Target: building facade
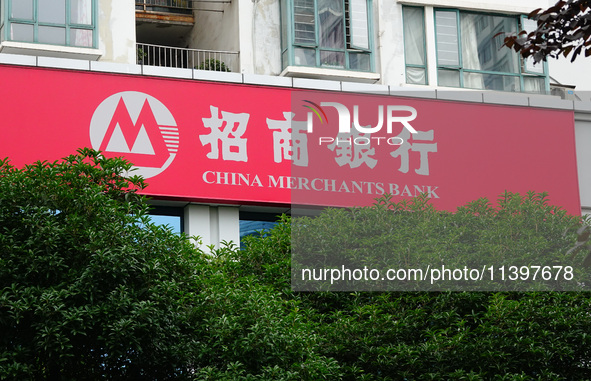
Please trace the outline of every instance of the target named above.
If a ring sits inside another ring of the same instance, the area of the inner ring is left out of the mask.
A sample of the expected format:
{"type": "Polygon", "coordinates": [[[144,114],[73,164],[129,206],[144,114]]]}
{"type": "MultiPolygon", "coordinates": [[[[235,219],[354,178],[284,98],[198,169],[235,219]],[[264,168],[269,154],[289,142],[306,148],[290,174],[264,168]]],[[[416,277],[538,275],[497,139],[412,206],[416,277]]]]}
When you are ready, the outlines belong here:
{"type": "MultiPolygon", "coordinates": [[[[568,190],[556,197],[575,213],[591,211],[591,155],[586,148],[591,144],[591,99],[583,90],[591,90],[585,76],[572,77],[573,68],[558,60],[535,65],[502,46],[504,34],[535,27],[525,16],[534,9],[553,5],[550,1],[417,0],[399,1],[363,0],[0,0],[0,78],[36,78],[30,86],[42,86],[46,77],[51,84],[58,77],[74,91],[79,86],[96,97],[88,102],[64,95],[72,108],[80,110],[81,139],[69,143],[71,147],[89,144],[98,149],[149,163],[159,152],[148,126],[145,135],[136,123],[144,114],[139,106],[134,119],[131,103],[149,104],[165,143],[160,149],[169,163],[137,165],[142,168],[160,167],[161,172],[143,172],[155,185],[148,193],[153,197],[155,220],[172,224],[177,230],[200,236],[202,246],[240,241],[240,236],[271,225],[279,213],[290,213],[294,201],[292,191],[305,189],[307,183],[292,184],[290,178],[319,180],[321,174],[292,175],[300,169],[293,126],[290,147],[281,148],[276,133],[285,132],[278,120],[291,121],[289,114],[306,101],[318,106],[297,120],[310,126],[310,115],[323,123],[320,111],[331,110],[330,119],[335,120],[335,99],[352,113],[354,105],[397,107],[403,102],[419,124],[415,135],[395,131],[402,147],[385,154],[400,181],[365,180],[366,197],[390,193],[403,199],[423,192],[440,199],[436,189],[449,178],[448,192],[477,181],[485,186],[495,169],[484,169],[478,174],[429,172],[428,160],[446,156],[446,146],[458,150],[471,142],[446,144],[444,127],[434,128],[437,118],[428,119],[422,115],[450,110],[472,118],[457,116],[456,142],[484,123],[478,116],[488,115],[492,125],[504,125],[515,112],[514,124],[478,136],[487,140],[502,133],[503,140],[510,140],[514,126],[538,124],[547,140],[530,142],[534,129],[514,133],[522,139],[515,147],[534,146],[513,159],[530,173],[536,173],[530,185],[540,191],[557,183],[568,190]],[[270,139],[249,151],[266,151],[274,161],[241,157],[241,142],[229,143],[208,140],[203,131],[211,132],[236,117],[226,139],[239,139],[242,116],[250,129],[261,129],[249,141],[270,139]],[[209,164],[190,172],[195,162],[183,164],[186,176],[197,179],[177,186],[186,188],[182,193],[157,184],[161,181],[169,184],[187,141],[182,120],[192,120],[192,151],[208,148],[207,156],[195,160],[209,164]],[[117,115],[122,101],[139,131],[129,140],[124,125],[118,130],[99,115],[117,115]],[[536,165],[527,157],[536,157],[571,168],[535,172],[536,165]],[[257,171],[265,172],[262,180],[272,190],[252,190],[257,171]],[[381,184],[382,191],[371,191],[367,184],[381,184]],[[551,119],[565,125],[542,126],[551,119]],[[177,109],[194,109],[189,116],[177,109]],[[249,159],[254,165],[241,169],[249,159]],[[116,143],[119,130],[125,135],[116,143]]],[[[359,162],[343,162],[344,153],[338,156],[339,147],[328,148],[339,158],[333,168],[371,168],[378,159],[377,147],[368,145],[359,162]]],[[[442,207],[447,208],[481,196],[476,188],[442,207]]],[[[22,163],[44,158],[28,153],[14,153],[22,163]]],[[[591,69],[591,62],[579,57],[578,70],[591,69]]],[[[397,123],[403,118],[390,113],[382,121],[397,123]]],[[[61,157],[71,153],[65,146],[50,153],[61,157]]],[[[512,191],[510,178],[497,189],[512,191]]],[[[346,193],[353,193],[358,180],[351,180],[346,193]]],[[[449,150],[449,168],[459,167],[449,150]]],[[[13,110],[16,104],[4,103],[3,113],[13,110]]],[[[525,191],[528,184],[519,183],[515,191],[525,191]]],[[[500,166],[498,182],[504,181],[502,170],[500,166]]],[[[44,102],[42,95],[29,102],[44,102]]],[[[482,163],[498,159],[481,157],[482,163]]],[[[31,91],[52,90],[43,86],[31,91]]],[[[7,142],[3,150],[12,155],[7,142]]]]}

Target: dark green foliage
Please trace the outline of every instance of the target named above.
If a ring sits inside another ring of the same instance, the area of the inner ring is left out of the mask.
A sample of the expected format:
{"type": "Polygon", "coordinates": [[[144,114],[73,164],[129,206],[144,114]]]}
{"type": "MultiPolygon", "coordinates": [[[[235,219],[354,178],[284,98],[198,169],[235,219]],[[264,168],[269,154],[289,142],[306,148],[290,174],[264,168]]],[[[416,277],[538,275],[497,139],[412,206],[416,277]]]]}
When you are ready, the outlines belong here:
{"type": "Polygon", "coordinates": [[[527,17],[536,21],[537,25],[536,29],[529,33],[524,31],[505,37],[504,44],[508,47],[513,49],[524,57],[532,57],[535,62],[545,61],[549,57],[558,58],[561,54],[565,57],[572,53],[571,62],[575,60],[579,54],[584,53],[586,58],[591,55],[591,19],[589,15],[591,0],[560,0],[546,10],[538,9],[531,12],[527,17]]]}
{"type": "Polygon", "coordinates": [[[204,271],[202,279],[199,310],[201,318],[197,334],[203,346],[198,356],[200,365],[196,378],[207,380],[332,380],[341,379],[341,369],[334,359],[324,356],[321,352],[327,341],[316,332],[317,322],[309,315],[314,311],[300,308],[300,301],[291,294],[289,280],[289,263],[290,233],[288,220],[284,220],[267,237],[246,237],[246,250],[236,250],[231,245],[217,250],[209,265],[204,271]]]}
{"type": "Polygon", "coordinates": [[[36,163],[21,170],[12,167],[5,161],[0,162],[0,379],[23,380],[31,379],[68,380],[127,379],[289,380],[339,379],[339,368],[335,361],[318,353],[322,338],[314,333],[314,323],[298,310],[297,301],[284,298],[284,292],[289,290],[289,278],[283,277],[283,270],[289,266],[289,226],[281,225],[288,234],[270,237],[272,241],[253,241],[248,265],[241,258],[242,253],[231,247],[222,247],[208,256],[195,249],[186,236],[178,236],[149,222],[146,201],[135,192],[145,186],[140,178],[127,179],[119,176],[132,166],[120,159],[106,159],[93,151],[86,149],[57,163],[36,163]]]}
{"type": "MultiPolygon", "coordinates": [[[[262,348],[247,347],[259,361],[266,356],[275,360],[297,361],[302,348],[296,345],[288,351],[276,336],[289,331],[296,337],[299,329],[306,344],[317,373],[312,375],[296,373],[300,379],[319,379],[362,380],[580,380],[591,378],[591,364],[586,360],[591,354],[591,296],[585,293],[546,292],[526,293],[442,292],[310,292],[292,292],[289,287],[289,251],[293,232],[289,230],[292,221],[285,219],[267,237],[247,239],[246,250],[221,252],[209,269],[218,275],[232,291],[230,301],[234,302],[242,289],[253,290],[263,302],[261,306],[269,305],[263,295],[274,299],[275,316],[286,324],[268,323],[273,309],[259,308],[268,316],[263,320],[269,328],[266,339],[258,343],[262,348]],[[269,342],[278,343],[275,355],[264,351],[269,342]]],[[[578,220],[567,216],[558,209],[548,205],[543,195],[530,194],[526,197],[503,195],[500,209],[494,210],[483,200],[468,205],[457,213],[468,240],[485,233],[491,244],[508,233],[517,247],[538,241],[532,239],[532,231],[543,231],[550,246],[557,245],[566,250],[574,241],[565,240],[563,232],[578,220]],[[494,215],[497,221],[495,226],[484,225],[494,215]],[[555,226],[545,223],[548,213],[555,215],[548,220],[555,226]],[[528,214],[528,219],[519,215],[518,210],[528,214]],[[488,215],[483,221],[478,215],[488,215]]],[[[219,359],[207,370],[224,379],[249,379],[248,374],[262,375],[251,357],[245,357],[241,344],[255,339],[249,328],[254,322],[245,315],[251,312],[249,298],[242,297],[240,305],[228,306],[232,322],[239,320],[247,325],[236,324],[232,341],[238,348],[228,345],[228,350],[215,351],[219,359]]],[[[415,205],[397,205],[402,209],[414,209],[414,213],[429,213],[433,219],[437,213],[421,200],[415,200],[415,205]]],[[[265,373],[262,379],[290,379],[286,373],[265,373]]],[[[219,335],[223,330],[218,325],[208,335],[219,335]]],[[[316,220],[325,222],[333,217],[322,215],[316,220]]],[[[377,207],[397,208],[386,202],[377,207]]],[[[422,229],[427,232],[430,226],[425,223],[422,229]]],[[[410,239],[421,239],[408,232],[410,239]]],[[[434,223],[431,228],[437,230],[441,227],[434,223]]]]}
{"type": "MultiPolygon", "coordinates": [[[[581,280],[589,280],[589,274],[578,258],[576,262],[565,254],[575,241],[575,231],[564,234],[567,228],[578,224],[578,220],[556,206],[550,205],[545,195],[532,192],[525,195],[506,193],[501,196],[496,206],[482,198],[459,208],[453,213],[435,210],[425,195],[409,201],[392,202],[388,196],[378,199],[373,208],[339,209],[327,209],[318,218],[296,218],[292,223],[292,274],[298,290],[365,290],[380,291],[435,290],[477,290],[481,291],[500,290],[581,290],[581,280]],[[421,269],[434,268],[461,269],[465,267],[476,269],[505,267],[505,281],[501,281],[501,274],[497,269],[491,282],[488,269],[482,280],[419,282],[406,280],[384,281],[359,280],[334,282],[302,281],[303,269],[340,269],[344,266],[349,269],[378,269],[382,275],[389,269],[421,269]],[[577,282],[551,276],[549,272],[543,273],[551,279],[542,280],[542,272],[538,271],[535,280],[507,282],[510,266],[531,266],[549,269],[553,266],[573,266],[577,282]]],[[[591,282],[586,282],[587,289],[591,282]]]]}
{"type": "MultiPolygon", "coordinates": [[[[340,369],[341,377],[328,379],[361,380],[580,380],[591,378],[591,364],[586,360],[591,354],[591,295],[586,293],[547,292],[525,293],[445,292],[360,292],[356,293],[336,292],[295,293],[286,288],[289,271],[286,260],[290,237],[288,219],[263,239],[253,239],[246,250],[231,254],[232,260],[225,262],[225,268],[237,280],[244,277],[255,279],[275,290],[286,306],[295,305],[300,317],[306,321],[311,334],[319,338],[315,351],[340,369]]],[[[505,211],[515,207],[523,208],[524,202],[532,220],[527,223],[514,213],[493,212],[482,202],[465,207],[494,213],[500,221],[490,236],[492,240],[504,230],[513,233],[515,244],[529,240],[528,229],[545,229],[549,241],[563,242],[563,231],[572,225],[573,219],[559,213],[553,222],[557,225],[543,227],[544,221],[538,217],[547,213],[549,207],[535,194],[529,198],[513,195],[512,204],[503,206],[505,211]]],[[[478,234],[482,228],[475,220],[465,226],[465,234],[478,234]]]]}
{"type": "MultiPolygon", "coordinates": [[[[95,379],[297,380],[591,380],[591,299],[588,293],[378,292],[292,292],[290,285],[291,220],[286,218],[265,236],[246,239],[244,251],[227,245],[207,256],[193,247],[186,238],[148,223],[146,202],[133,190],[144,186],[140,179],[124,179],[118,175],[130,165],[118,159],[104,159],[95,152],[85,150],[61,163],[39,163],[18,171],[2,161],[0,168],[0,380],[59,379],[71,380],[95,379]]],[[[485,234],[492,248],[502,234],[509,234],[517,248],[526,242],[539,246],[531,231],[543,231],[555,251],[565,243],[562,233],[573,221],[555,210],[554,227],[543,225],[548,212],[546,203],[532,196],[527,208],[530,219],[520,219],[517,213],[495,213],[480,201],[457,212],[465,241],[485,234]],[[500,220],[494,229],[489,226],[491,212],[500,220]]],[[[428,236],[442,230],[439,215],[420,200],[415,200],[414,213],[425,213],[434,223],[424,222],[419,231],[428,236]]],[[[401,226],[398,233],[414,240],[416,236],[401,226]]],[[[501,210],[521,207],[522,198],[501,210]]],[[[396,209],[395,204],[383,203],[375,208],[396,209]]]]}
{"type": "Polygon", "coordinates": [[[40,162],[19,170],[2,161],[0,167],[0,379],[98,379],[106,375],[111,378],[140,378],[163,379],[172,375],[181,376],[189,372],[191,348],[197,343],[191,335],[190,321],[193,311],[182,301],[192,297],[195,264],[203,262],[188,241],[148,222],[146,215],[149,207],[134,190],[144,186],[140,178],[125,179],[118,174],[130,169],[130,165],[119,159],[108,160],[91,150],[83,150],[59,163],[40,162]]]}

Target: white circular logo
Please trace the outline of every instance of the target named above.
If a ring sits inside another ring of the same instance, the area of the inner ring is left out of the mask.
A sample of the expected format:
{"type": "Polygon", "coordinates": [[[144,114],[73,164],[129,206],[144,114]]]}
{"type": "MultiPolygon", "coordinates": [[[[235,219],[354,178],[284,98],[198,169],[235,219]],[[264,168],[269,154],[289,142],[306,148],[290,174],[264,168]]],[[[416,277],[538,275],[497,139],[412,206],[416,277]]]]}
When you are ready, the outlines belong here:
{"type": "Polygon", "coordinates": [[[163,103],[151,96],[140,92],[128,91],[112,95],[105,99],[96,109],[92,117],[90,125],[90,141],[93,149],[102,151],[105,156],[109,157],[122,156],[134,164],[135,171],[133,173],[147,178],[155,176],[163,172],[173,161],[178,151],[179,145],[179,134],[177,125],[173,116],[163,103]]]}

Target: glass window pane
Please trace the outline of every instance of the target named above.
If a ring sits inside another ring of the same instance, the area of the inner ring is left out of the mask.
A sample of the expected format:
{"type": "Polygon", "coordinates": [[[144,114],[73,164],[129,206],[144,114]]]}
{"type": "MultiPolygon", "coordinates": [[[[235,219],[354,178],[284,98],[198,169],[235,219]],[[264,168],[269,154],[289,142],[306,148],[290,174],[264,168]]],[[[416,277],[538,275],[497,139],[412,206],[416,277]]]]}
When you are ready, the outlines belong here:
{"type": "Polygon", "coordinates": [[[179,234],[182,232],[181,225],[181,216],[159,215],[149,215],[150,219],[153,224],[165,226],[172,230],[173,233],[179,234]]]}
{"type": "Polygon", "coordinates": [[[294,61],[295,65],[312,66],[316,66],[316,53],[314,49],[296,48],[294,50],[294,61]]]}
{"type": "Polygon", "coordinates": [[[345,68],[345,52],[324,51],[320,51],[320,56],[321,66],[330,67],[341,68],[345,68]]]}
{"type": "Polygon", "coordinates": [[[456,12],[446,11],[436,11],[435,17],[436,27],[437,51],[437,59],[438,65],[444,65],[459,66],[458,36],[456,12]]]}
{"type": "Polygon", "coordinates": [[[267,235],[266,233],[277,225],[277,222],[267,221],[245,220],[239,220],[240,238],[240,245],[243,249],[244,245],[243,237],[251,236],[258,237],[267,235]]]}
{"type": "Polygon", "coordinates": [[[43,43],[61,45],[65,45],[66,41],[66,29],[64,28],[56,27],[38,26],[38,42],[43,43]]]}
{"type": "Polygon", "coordinates": [[[66,11],[65,0],[38,0],[38,18],[39,22],[61,24],[65,24],[66,20],[66,11]]]}
{"type": "Polygon", "coordinates": [[[93,45],[93,37],[92,30],[84,29],[76,29],[72,28],[70,31],[70,46],[90,47],[94,46],[93,45]]]}
{"type": "Polygon", "coordinates": [[[273,229],[277,224],[277,222],[269,221],[244,220],[243,220],[239,221],[240,236],[243,237],[250,235],[260,236],[262,232],[273,229]]]}
{"type": "Polygon", "coordinates": [[[420,84],[424,85],[427,84],[426,77],[426,72],[424,68],[410,67],[406,67],[406,83],[411,84],[420,84]]]}
{"type": "Polygon", "coordinates": [[[524,77],[524,92],[533,93],[544,94],[546,93],[545,88],[545,78],[541,77],[524,77]]]}
{"type": "Polygon", "coordinates": [[[367,0],[349,0],[349,32],[351,40],[350,43],[352,48],[369,49],[368,23],[367,6],[367,0]]]}
{"type": "Polygon", "coordinates": [[[28,20],[33,20],[33,0],[11,0],[11,18],[21,19],[28,20]]]}
{"type": "Polygon", "coordinates": [[[319,35],[319,43],[320,47],[338,49],[345,49],[344,18],[343,5],[342,0],[318,0],[319,35]]]}
{"type": "Polygon", "coordinates": [[[294,40],[296,44],[305,44],[316,45],[315,13],[314,8],[314,0],[294,0],[294,40]]]}
{"type": "Polygon", "coordinates": [[[423,10],[422,8],[414,7],[403,7],[403,21],[404,37],[405,59],[406,64],[425,65],[425,34],[423,10]]]}
{"type": "MultiPolygon", "coordinates": [[[[531,56],[523,60],[526,72],[544,74],[544,66],[542,62],[535,64],[533,59],[531,56]]],[[[528,33],[533,32],[537,27],[537,22],[534,20],[523,18],[522,21],[522,26],[524,30],[528,33]]]]}
{"type": "Polygon", "coordinates": [[[469,88],[501,91],[518,92],[520,91],[520,82],[518,76],[510,76],[494,74],[472,73],[468,73],[464,72],[464,87],[469,88]]]}
{"type": "Polygon", "coordinates": [[[484,89],[484,85],[483,74],[479,73],[470,73],[464,72],[464,80],[463,87],[467,88],[476,89],[484,89]]]}
{"type": "Polygon", "coordinates": [[[438,72],[438,86],[456,87],[460,87],[460,76],[459,71],[455,70],[443,70],[439,69],[438,72]]]}
{"type": "Polygon", "coordinates": [[[32,42],[34,38],[34,25],[13,23],[10,24],[11,30],[11,40],[17,41],[21,41],[32,42]]]}
{"type": "Polygon", "coordinates": [[[70,0],[70,22],[74,24],[79,24],[92,25],[92,0],[70,0]]]}
{"type": "Polygon", "coordinates": [[[366,53],[349,53],[349,68],[352,70],[367,71],[371,71],[371,65],[370,54],[366,53]]]}
{"type": "Polygon", "coordinates": [[[505,91],[518,92],[522,91],[520,83],[520,78],[517,76],[501,76],[490,74],[484,75],[485,87],[486,89],[495,90],[505,91]],[[501,77],[503,81],[496,79],[497,77],[501,77]],[[502,88],[500,87],[502,83],[502,88]]]}
{"type": "Polygon", "coordinates": [[[496,16],[470,13],[461,13],[460,18],[461,41],[462,51],[462,65],[464,69],[494,71],[498,72],[519,73],[517,54],[511,50],[503,47],[504,39],[505,34],[514,33],[517,31],[517,21],[515,17],[496,16]]]}

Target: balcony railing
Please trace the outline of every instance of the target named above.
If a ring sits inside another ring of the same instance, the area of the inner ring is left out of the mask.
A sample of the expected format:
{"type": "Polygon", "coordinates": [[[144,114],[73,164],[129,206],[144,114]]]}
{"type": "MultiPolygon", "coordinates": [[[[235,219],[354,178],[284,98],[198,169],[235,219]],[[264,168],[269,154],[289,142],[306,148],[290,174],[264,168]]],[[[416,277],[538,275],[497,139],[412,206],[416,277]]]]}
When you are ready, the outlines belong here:
{"type": "Polygon", "coordinates": [[[187,14],[192,14],[193,6],[193,0],[136,0],[136,10],[145,11],[162,12],[166,13],[187,14]]]}
{"type": "Polygon", "coordinates": [[[185,68],[229,72],[239,72],[240,65],[239,60],[239,52],[227,51],[221,51],[190,49],[178,48],[174,47],[137,43],[137,63],[143,65],[177,68],[185,68]]]}

